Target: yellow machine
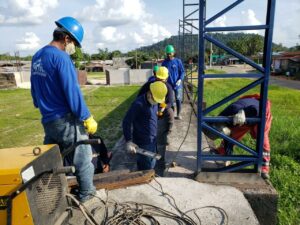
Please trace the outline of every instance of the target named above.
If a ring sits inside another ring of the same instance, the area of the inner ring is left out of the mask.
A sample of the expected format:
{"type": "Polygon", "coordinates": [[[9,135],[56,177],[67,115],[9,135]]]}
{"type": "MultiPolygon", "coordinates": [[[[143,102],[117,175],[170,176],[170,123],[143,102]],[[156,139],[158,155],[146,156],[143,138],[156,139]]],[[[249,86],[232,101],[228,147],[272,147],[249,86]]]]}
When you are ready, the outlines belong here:
{"type": "Polygon", "coordinates": [[[65,175],[66,170],[63,166],[61,156],[58,145],[44,145],[37,147],[31,147],[0,149],[0,225],[34,225],[32,224],[44,225],[55,224],[56,222],[66,210],[68,205],[66,197],[67,189],[67,183],[65,175]]]}

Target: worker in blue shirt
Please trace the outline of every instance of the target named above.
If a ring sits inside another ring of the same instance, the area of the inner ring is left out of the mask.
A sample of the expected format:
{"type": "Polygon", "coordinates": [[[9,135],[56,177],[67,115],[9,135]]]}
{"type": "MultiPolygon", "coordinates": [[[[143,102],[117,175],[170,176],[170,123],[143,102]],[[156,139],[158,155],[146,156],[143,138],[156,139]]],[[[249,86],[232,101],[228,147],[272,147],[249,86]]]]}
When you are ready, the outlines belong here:
{"type": "MultiPolygon", "coordinates": [[[[168,75],[169,77],[168,70],[166,67],[159,67],[157,66],[156,70],[155,75],[150,77],[146,83],[142,86],[137,96],[140,96],[146,94],[150,89],[150,84],[156,81],[161,81],[165,83],[167,88],[167,93],[166,97],[165,102],[162,103],[158,105],[158,135],[159,133],[158,140],[158,145],[169,145],[169,136],[172,130],[173,125],[174,121],[174,115],[172,107],[173,107],[174,98],[174,94],[172,86],[168,83],[167,84],[168,75]]],[[[162,158],[164,158],[164,154],[163,153],[162,158]]]]}
{"type": "Polygon", "coordinates": [[[150,81],[154,82],[156,79],[156,74],[159,68],[158,64],[157,66],[156,64],[153,68],[153,75],[150,77],[149,77],[148,81],[150,81]]]}
{"type": "MultiPolygon", "coordinates": [[[[122,126],[123,128],[123,132],[126,142],[126,148],[127,152],[132,153],[136,153],[136,148],[141,148],[152,152],[156,152],[157,125],[157,121],[158,103],[162,103],[165,101],[165,97],[167,93],[167,88],[165,84],[161,81],[157,81],[150,84],[150,89],[147,93],[136,98],[132,104],[124,117],[122,126]]],[[[155,166],[156,160],[142,155],[137,154],[137,166],[139,170],[144,170],[153,169],[155,166]]]]}
{"type": "MultiPolygon", "coordinates": [[[[57,26],[53,33],[53,40],[47,45],[36,52],[32,59],[31,78],[31,90],[34,106],[39,108],[42,117],[41,121],[45,131],[44,144],[58,144],[62,152],[76,142],[82,140],[88,139],[88,133],[91,134],[95,133],[97,129],[97,123],[87,108],[78,83],[76,70],[70,56],[71,54],[75,53],[75,45],[81,47],[84,31],[80,23],[75,19],[71,17],[63,17],[55,22],[57,26]]],[[[95,191],[93,180],[94,168],[91,162],[92,158],[92,151],[90,145],[80,145],[75,150],[73,154],[69,155],[67,159],[70,164],[74,165],[76,170],[75,174],[79,185],[79,199],[83,202],[91,198],[95,191]]]]}
{"type": "Polygon", "coordinates": [[[176,110],[177,116],[174,118],[181,120],[182,118],[180,114],[181,112],[181,106],[183,95],[183,86],[184,74],[185,74],[183,65],[180,59],[176,58],[175,55],[175,50],[173,46],[171,45],[167,45],[165,49],[166,55],[167,55],[166,59],[162,62],[162,66],[166,67],[168,69],[169,73],[168,83],[172,86],[175,93],[176,106],[176,110]]]}

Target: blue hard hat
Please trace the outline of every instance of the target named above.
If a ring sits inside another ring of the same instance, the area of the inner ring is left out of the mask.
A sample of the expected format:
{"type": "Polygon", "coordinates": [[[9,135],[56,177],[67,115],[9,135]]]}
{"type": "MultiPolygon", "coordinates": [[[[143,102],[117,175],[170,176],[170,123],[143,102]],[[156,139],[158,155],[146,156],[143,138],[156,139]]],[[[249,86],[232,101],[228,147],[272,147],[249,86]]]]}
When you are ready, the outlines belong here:
{"type": "Polygon", "coordinates": [[[65,29],[72,37],[76,42],[76,43],[81,49],[81,43],[83,39],[84,31],[82,26],[75,18],[71,17],[64,17],[56,21],[55,22],[58,27],[61,27],[65,29]]]}

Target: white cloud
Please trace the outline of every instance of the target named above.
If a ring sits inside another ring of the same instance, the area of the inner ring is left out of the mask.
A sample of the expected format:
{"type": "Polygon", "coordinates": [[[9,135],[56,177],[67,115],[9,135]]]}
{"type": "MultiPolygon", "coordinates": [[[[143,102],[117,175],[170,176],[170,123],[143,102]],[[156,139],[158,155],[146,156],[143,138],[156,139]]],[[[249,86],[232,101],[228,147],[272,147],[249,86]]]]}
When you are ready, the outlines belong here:
{"type": "Polygon", "coordinates": [[[146,11],[145,5],[143,0],[96,0],[94,5],[90,5],[83,8],[83,10],[75,13],[75,17],[79,18],[80,21],[91,22],[95,26],[93,29],[87,28],[86,31],[85,39],[88,38],[89,40],[84,40],[84,48],[88,49],[89,52],[95,52],[97,48],[107,48],[110,50],[116,50],[127,51],[143,45],[148,45],[164,39],[171,36],[170,31],[160,24],[155,23],[151,14],[146,11]]]}
{"type": "Polygon", "coordinates": [[[289,47],[294,46],[298,43],[300,43],[300,39],[299,39],[298,35],[300,35],[299,23],[300,19],[300,5],[299,0],[293,0],[285,1],[281,0],[283,1],[277,1],[276,6],[275,20],[274,27],[274,32],[273,39],[275,43],[281,43],[285,46],[289,47]]]}
{"type": "Polygon", "coordinates": [[[142,29],[142,31],[144,35],[151,39],[151,41],[163,40],[162,39],[172,36],[171,35],[171,33],[165,28],[164,27],[157,24],[151,24],[147,22],[143,22],[141,23],[142,29]]]}
{"type": "Polygon", "coordinates": [[[75,15],[83,21],[90,21],[97,22],[103,26],[118,26],[123,25],[146,18],[148,15],[145,11],[145,7],[143,1],[139,0],[97,0],[94,5],[87,6],[83,8],[80,12],[76,12],[75,15]]]}
{"type": "Polygon", "coordinates": [[[0,25],[28,25],[41,24],[43,17],[47,14],[49,9],[57,7],[58,3],[58,0],[50,0],[52,1],[46,0],[7,0],[3,5],[0,9],[0,25]]]}
{"type": "Polygon", "coordinates": [[[100,49],[104,47],[104,43],[100,43],[100,42],[96,44],[97,49],[100,48],[100,49]]]}
{"type": "Polygon", "coordinates": [[[247,11],[243,11],[241,12],[242,14],[242,18],[243,24],[252,25],[261,25],[261,22],[256,18],[256,14],[255,13],[252,9],[248,9],[247,11]]]}
{"type": "MultiPolygon", "coordinates": [[[[242,17],[242,25],[261,25],[262,23],[256,18],[256,14],[255,13],[252,9],[248,9],[247,11],[243,11],[241,12],[242,16],[241,19],[242,17]]],[[[263,34],[263,31],[255,30],[248,30],[250,31],[245,31],[246,33],[250,33],[263,34]]]]}
{"type": "Polygon", "coordinates": [[[224,15],[220,17],[219,17],[212,23],[214,27],[225,27],[226,25],[226,19],[227,19],[225,15],[224,15]]]}
{"type": "Polygon", "coordinates": [[[31,32],[26,32],[24,37],[21,39],[17,41],[16,48],[19,50],[24,51],[37,50],[40,46],[40,39],[35,33],[31,32]]]}
{"type": "Polygon", "coordinates": [[[134,32],[135,33],[131,33],[131,35],[136,43],[139,44],[144,44],[145,42],[145,41],[138,33],[134,32]]]}
{"type": "Polygon", "coordinates": [[[127,37],[124,34],[120,33],[117,32],[117,28],[109,26],[102,29],[100,33],[101,39],[106,42],[111,43],[117,42],[125,39],[127,37]]]}

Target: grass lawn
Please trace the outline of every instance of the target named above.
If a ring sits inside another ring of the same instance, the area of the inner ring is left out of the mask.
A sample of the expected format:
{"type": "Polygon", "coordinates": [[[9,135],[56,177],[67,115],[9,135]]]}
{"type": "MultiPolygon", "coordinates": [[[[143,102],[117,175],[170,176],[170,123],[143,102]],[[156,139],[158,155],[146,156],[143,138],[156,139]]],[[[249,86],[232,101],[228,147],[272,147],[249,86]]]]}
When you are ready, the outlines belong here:
{"type": "MultiPolygon", "coordinates": [[[[0,90],[0,148],[35,145],[43,143],[44,132],[40,122],[41,117],[38,109],[35,109],[32,103],[30,90],[20,89],[16,89],[14,90],[0,90]]],[[[112,147],[115,142],[121,135],[121,121],[127,109],[134,98],[139,86],[127,86],[125,87],[115,87],[83,88],[83,92],[88,106],[91,112],[99,123],[98,132],[104,139],[109,147],[112,147]]]]}
{"type": "MultiPolygon", "coordinates": [[[[284,225],[293,225],[300,224],[300,140],[300,121],[299,117],[300,113],[300,91],[276,86],[269,86],[269,98],[271,101],[272,107],[271,111],[273,117],[272,126],[270,134],[271,154],[271,182],[279,193],[279,210],[278,214],[279,218],[279,224],[284,225]]],[[[204,86],[205,90],[205,100],[209,106],[226,96],[251,82],[244,79],[219,79],[217,80],[207,80],[204,86]]],[[[254,144],[250,137],[248,136],[245,141],[249,146],[254,144]]],[[[217,115],[225,106],[212,112],[211,115],[217,115]]],[[[259,92],[258,87],[256,89],[247,93],[252,93],[259,92]]]]}
{"type": "Polygon", "coordinates": [[[105,72],[88,72],[87,75],[88,78],[97,79],[101,79],[101,80],[106,78],[105,72]]]}
{"type": "MultiPolygon", "coordinates": [[[[270,135],[271,145],[271,181],[279,193],[280,197],[279,204],[279,220],[281,225],[295,225],[300,224],[300,143],[299,139],[300,135],[300,91],[274,86],[270,86],[269,91],[269,97],[272,102],[273,123],[270,135]]],[[[0,148],[35,145],[43,143],[43,131],[40,121],[40,114],[38,110],[34,108],[31,99],[30,90],[18,89],[13,90],[0,90],[0,148]]],[[[84,95],[88,106],[97,121],[99,121],[99,133],[104,139],[109,147],[112,147],[115,142],[121,135],[121,121],[127,109],[134,98],[140,86],[125,86],[123,87],[103,87],[95,88],[87,87],[83,88],[84,95]]],[[[250,82],[245,79],[212,79],[205,82],[205,99],[208,105],[210,105],[250,82]]],[[[212,115],[217,115],[221,109],[212,112],[212,115]]],[[[252,92],[258,91],[258,88],[252,92]]],[[[250,141],[249,137],[246,142],[250,141]]]]}

